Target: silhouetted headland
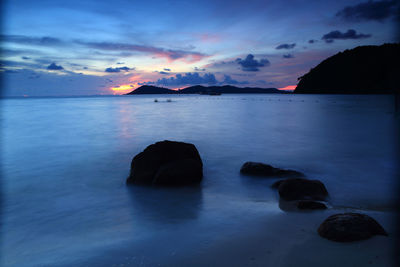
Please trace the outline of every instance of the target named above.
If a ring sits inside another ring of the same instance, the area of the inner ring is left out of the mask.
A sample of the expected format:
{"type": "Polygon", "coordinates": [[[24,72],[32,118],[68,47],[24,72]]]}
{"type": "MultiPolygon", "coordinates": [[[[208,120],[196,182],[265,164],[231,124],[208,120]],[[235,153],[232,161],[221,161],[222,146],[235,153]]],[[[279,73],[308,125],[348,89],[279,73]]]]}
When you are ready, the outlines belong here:
{"type": "Polygon", "coordinates": [[[179,90],[173,90],[166,88],[147,85],[144,85],[125,95],[146,94],[216,94],[239,94],[248,93],[253,94],[276,93],[289,93],[284,91],[279,90],[276,88],[266,88],[246,87],[242,88],[228,85],[222,86],[202,86],[200,85],[192,86],[179,90]]]}
{"type": "Polygon", "coordinates": [[[300,80],[294,92],[299,93],[336,94],[391,94],[400,92],[400,67],[397,60],[400,55],[400,43],[394,44],[386,44],[379,46],[360,46],[350,50],[346,50],[326,59],[319,64],[302,77],[298,78],[300,80]]]}

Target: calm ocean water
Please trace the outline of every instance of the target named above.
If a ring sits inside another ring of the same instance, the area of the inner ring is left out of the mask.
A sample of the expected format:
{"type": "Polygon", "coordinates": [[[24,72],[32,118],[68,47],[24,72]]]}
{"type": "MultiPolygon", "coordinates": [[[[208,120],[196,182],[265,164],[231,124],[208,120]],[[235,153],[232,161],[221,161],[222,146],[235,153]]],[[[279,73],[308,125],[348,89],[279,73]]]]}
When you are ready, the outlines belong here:
{"type": "MultiPolygon", "coordinates": [[[[237,227],[240,231],[241,223],[265,213],[272,215],[283,213],[279,208],[277,193],[268,187],[275,179],[257,179],[241,176],[238,171],[245,161],[261,161],[278,167],[295,169],[303,172],[310,178],[319,179],[324,182],[330,194],[330,206],[338,208],[356,208],[364,210],[395,211],[397,158],[396,121],[393,96],[276,95],[158,96],[143,96],[52,98],[18,98],[1,100],[2,117],[1,158],[3,202],[2,211],[0,266],[36,266],[79,265],[87,259],[96,257],[100,254],[139,241],[143,250],[132,252],[132,257],[142,255],[153,239],[169,244],[173,242],[182,248],[203,239],[204,235],[215,238],[224,228],[237,227]],[[148,145],[161,140],[177,140],[195,144],[203,158],[205,176],[200,188],[168,189],[156,189],[125,186],[125,180],[128,175],[131,159],[148,145]]],[[[152,257],[162,257],[166,251],[159,251],[152,257]]],[[[150,259],[139,258],[139,263],[150,259]]]]}

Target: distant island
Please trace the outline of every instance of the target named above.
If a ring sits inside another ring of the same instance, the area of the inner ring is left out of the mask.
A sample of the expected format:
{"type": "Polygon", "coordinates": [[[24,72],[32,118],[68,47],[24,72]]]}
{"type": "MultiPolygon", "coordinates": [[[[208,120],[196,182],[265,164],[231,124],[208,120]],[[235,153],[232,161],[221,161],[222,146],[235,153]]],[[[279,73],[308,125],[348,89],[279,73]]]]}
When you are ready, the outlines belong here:
{"type": "Polygon", "coordinates": [[[222,86],[203,86],[199,85],[193,86],[178,90],[173,90],[166,88],[148,85],[144,85],[126,94],[126,95],[149,94],[212,94],[210,95],[217,94],[239,94],[248,93],[253,94],[276,93],[287,93],[287,92],[279,90],[276,88],[260,88],[246,87],[242,88],[228,85],[222,86]]]}
{"type": "Polygon", "coordinates": [[[385,94],[400,93],[400,66],[398,60],[400,57],[400,44],[386,44],[379,46],[360,46],[350,50],[346,50],[326,59],[299,79],[300,80],[294,92],[297,93],[338,94],[385,94]]]}

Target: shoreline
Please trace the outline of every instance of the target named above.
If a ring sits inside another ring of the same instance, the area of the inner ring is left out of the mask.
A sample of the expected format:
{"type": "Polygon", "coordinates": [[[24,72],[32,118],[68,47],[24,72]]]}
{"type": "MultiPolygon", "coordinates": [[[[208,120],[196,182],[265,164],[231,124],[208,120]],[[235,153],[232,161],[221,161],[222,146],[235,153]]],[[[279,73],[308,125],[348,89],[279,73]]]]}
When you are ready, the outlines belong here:
{"type": "Polygon", "coordinates": [[[320,237],[317,232],[317,228],[324,219],[332,214],[359,210],[348,210],[329,209],[325,211],[307,212],[281,212],[273,214],[267,213],[255,218],[247,218],[228,226],[225,230],[215,232],[212,227],[208,229],[216,235],[188,232],[182,240],[178,232],[178,238],[174,238],[174,233],[156,235],[146,240],[130,241],[110,247],[102,252],[98,250],[98,256],[62,264],[50,263],[54,266],[126,266],[333,266],[395,266],[395,248],[394,244],[399,241],[395,235],[396,227],[394,221],[396,215],[395,211],[389,212],[364,211],[362,212],[374,217],[388,232],[390,236],[375,236],[367,240],[345,243],[333,242],[320,237]]]}

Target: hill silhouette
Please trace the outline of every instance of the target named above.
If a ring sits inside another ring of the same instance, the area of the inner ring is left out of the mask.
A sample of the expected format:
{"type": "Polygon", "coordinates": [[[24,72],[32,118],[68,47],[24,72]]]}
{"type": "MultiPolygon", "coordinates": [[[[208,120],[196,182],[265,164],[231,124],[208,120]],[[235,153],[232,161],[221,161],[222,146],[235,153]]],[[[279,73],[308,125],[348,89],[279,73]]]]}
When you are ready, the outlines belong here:
{"type": "Polygon", "coordinates": [[[386,44],[379,46],[360,46],[350,50],[346,50],[326,59],[299,79],[300,80],[294,92],[296,93],[341,94],[387,94],[400,92],[400,69],[398,61],[400,57],[400,44],[386,44]]]}
{"type": "Polygon", "coordinates": [[[165,88],[147,85],[144,85],[130,92],[125,95],[143,94],[175,94],[176,92],[176,91],[165,88]]]}
{"type": "Polygon", "coordinates": [[[145,85],[136,89],[131,92],[125,95],[146,94],[205,94],[209,94],[216,93],[220,94],[239,93],[250,93],[254,94],[255,93],[259,94],[266,93],[288,93],[282,91],[275,88],[258,88],[248,87],[242,88],[228,85],[222,86],[208,86],[210,87],[200,85],[192,86],[179,90],[173,90],[165,88],[153,86],[145,85]]]}

